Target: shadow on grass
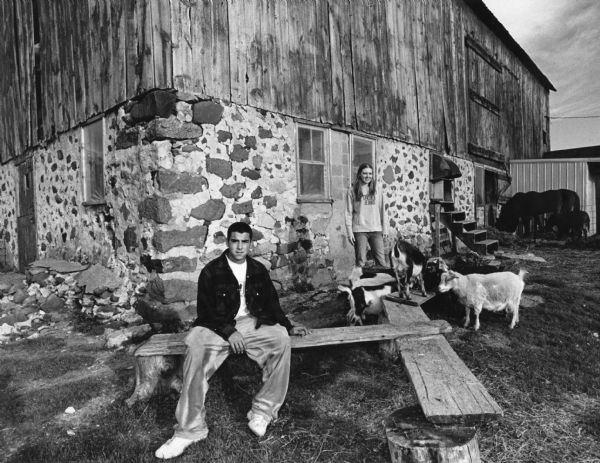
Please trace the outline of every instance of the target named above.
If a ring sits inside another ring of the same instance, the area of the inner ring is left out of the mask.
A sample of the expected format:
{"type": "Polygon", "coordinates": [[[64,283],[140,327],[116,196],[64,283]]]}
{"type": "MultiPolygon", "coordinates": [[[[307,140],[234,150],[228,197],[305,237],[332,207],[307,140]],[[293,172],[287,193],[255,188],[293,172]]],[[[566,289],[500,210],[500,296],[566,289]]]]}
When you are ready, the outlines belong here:
{"type": "MultiPolygon", "coordinates": [[[[257,439],[247,428],[245,415],[260,384],[260,371],[250,359],[232,356],[211,380],[206,402],[207,420],[210,431],[208,439],[189,448],[179,461],[258,462],[302,462],[315,460],[336,462],[349,461],[388,461],[388,451],[382,429],[375,429],[366,417],[374,412],[371,400],[377,401],[378,406],[391,406],[398,391],[398,383],[403,375],[401,366],[384,362],[361,348],[348,347],[344,349],[312,349],[292,357],[292,379],[287,399],[276,422],[271,425],[265,439],[257,439]]],[[[123,390],[120,400],[108,406],[75,431],[75,436],[67,436],[65,425],[52,424],[35,436],[6,462],[88,461],[133,462],[154,461],[153,451],[171,436],[177,397],[171,395],[154,397],[147,403],[139,403],[129,410],[121,401],[132,391],[123,390]]]]}
{"type": "Polygon", "coordinates": [[[23,398],[18,395],[12,383],[13,373],[3,370],[0,374],[0,409],[2,412],[0,415],[0,425],[3,427],[7,427],[19,421],[19,418],[23,409],[23,398]]]}
{"type": "MultiPolygon", "coordinates": [[[[332,416],[321,416],[317,419],[307,419],[294,415],[293,419],[284,412],[278,421],[271,425],[265,438],[260,440],[253,436],[240,416],[231,416],[226,409],[223,414],[209,413],[207,417],[210,432],[207,440],[190,447],[178,461],[253,462],[305,462],[317,458],[321,461],[358,461],[381,462],[388,461],[387,443],[378,435],[369,435],[361,425],[360,419],[342,419],[332,416]]],[[[70,437],[60,428],[50,429],[46,435],[31,442],[10,458],[6,463],[29,462],[69,462],[73,461],[118,462],[137,462],[154,461],[153,451],[171,436],[172,415],[166,424],[161,408],[172,409],[169,403],[157,401],[142,410],[136,407],[132,410],[116,406],[107,409],[103,416],[96,417],[94,423],[103,423],[99,426],[91,423],[87,428],[77,430],[75,436],[70,437]]],[[[211,409],[213,404],[207,402],[207,408],[211,409]]]]}

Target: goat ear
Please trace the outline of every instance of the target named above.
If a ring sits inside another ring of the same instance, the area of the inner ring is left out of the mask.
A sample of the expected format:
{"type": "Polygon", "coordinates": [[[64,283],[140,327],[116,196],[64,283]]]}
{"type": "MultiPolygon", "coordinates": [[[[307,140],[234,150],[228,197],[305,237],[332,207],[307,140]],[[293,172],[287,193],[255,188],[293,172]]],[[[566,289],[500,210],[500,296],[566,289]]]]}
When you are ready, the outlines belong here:
{"type": "Polygon", "coordinates": [[[444,271],[448,271],[450,270],[446,262],[440,257],[439,260],[439,264],[438,264],[440,269],[444,271]]]}
{"type": "Polygon", "coordinates": [[[448,273],[450,277],[448,280],[450,280],[455,279],[459,277],[459,274],[452,270],[449,270],[448,273]]]}

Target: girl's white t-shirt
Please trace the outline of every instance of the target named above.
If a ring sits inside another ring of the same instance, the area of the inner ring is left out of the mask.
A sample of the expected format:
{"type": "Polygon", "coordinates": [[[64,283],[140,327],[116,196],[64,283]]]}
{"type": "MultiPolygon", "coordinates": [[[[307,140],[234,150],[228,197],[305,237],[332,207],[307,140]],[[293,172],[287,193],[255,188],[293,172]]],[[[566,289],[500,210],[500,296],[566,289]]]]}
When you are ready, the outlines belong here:
{"type": "Polygon", "coordinates": [[[247,260],[240,264],[234,262],[227,258],[227,261],[232,271],[238,282],[238,287],[240,294],[240,306],[236,315],[236,319],[249,315],[247,308],[246,300],[245,295],[245,290],[247,267],[247,260]]]}

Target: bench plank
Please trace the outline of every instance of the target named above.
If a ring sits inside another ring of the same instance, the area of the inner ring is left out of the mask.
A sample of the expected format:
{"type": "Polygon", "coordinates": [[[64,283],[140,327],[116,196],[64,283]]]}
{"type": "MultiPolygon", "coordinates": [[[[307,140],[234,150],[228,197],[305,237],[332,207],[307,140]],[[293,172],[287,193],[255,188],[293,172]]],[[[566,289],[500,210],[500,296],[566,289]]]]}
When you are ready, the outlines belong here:
{"type": "Polygon", "coordinates": [[[440,335],[423,338],[408,338],[399,340],[402,359],[423,411],[428,420],[437,424],[463,423],[472,424],[503,415],[502,410],[479,381],[457,355],[444,337],[440,335]]]}
{"type": "MultiPolygon", "coordinates": [[[[402,326],[397,326],[390,324],[339,327],[312,329],[307,336],[291,336],[291,344],[293,349],[332,345],[389,340],[409,336],[425,336],[446,332],[444,327],[438,321],[428,322],[419,321],[415,323],[406,323],[402,326]]],[[[186,348],[184,340],[187,333],[175,333],[171,334],[155,334],[135,351],[135,356],[176,355],[184,355],[186,348]]]]}

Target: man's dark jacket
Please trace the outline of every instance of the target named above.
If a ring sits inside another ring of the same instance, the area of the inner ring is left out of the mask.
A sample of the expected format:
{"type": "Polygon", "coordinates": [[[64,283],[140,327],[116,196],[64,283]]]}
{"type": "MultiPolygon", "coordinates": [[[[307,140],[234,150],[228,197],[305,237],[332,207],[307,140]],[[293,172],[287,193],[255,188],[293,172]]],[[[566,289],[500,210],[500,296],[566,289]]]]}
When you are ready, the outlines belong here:
{"type": "MultiPolygon", "coordinates": [[[[235,317],[238,311],[240,304],[239,284],[228,263],[226,250],[222,255],[207,264],[202,271],[198,280],[197,311],[198,317],[193,325],[208,327],[226,340],[235,330],[235,317]]],[[[251,257],[247,257],[247,269],[245,289],[246,302],[249,313],[257,319],[257,328],[262,324],[273,325],[278,323],[289,331],[292,326],[280,307],[278,296],[267,270],[263,265],[251,257]]]]}

